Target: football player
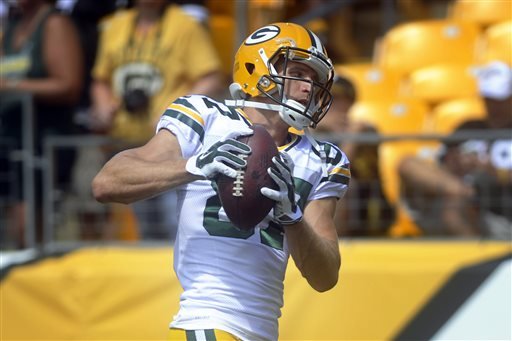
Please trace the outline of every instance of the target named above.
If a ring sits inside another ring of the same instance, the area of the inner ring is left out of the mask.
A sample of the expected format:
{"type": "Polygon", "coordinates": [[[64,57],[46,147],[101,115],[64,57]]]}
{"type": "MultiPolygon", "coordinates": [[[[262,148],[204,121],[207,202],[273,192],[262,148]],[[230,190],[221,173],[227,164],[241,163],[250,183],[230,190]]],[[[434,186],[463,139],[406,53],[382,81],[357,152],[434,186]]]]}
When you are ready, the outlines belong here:
{"type": "Polygon", "coordinates": [[[337,283],[341,260],[337,235],[333,218],[337,200],[346,193],[350,177],[349,162],[343,152],[333,144],[314,140],[308,130],[315,127],[328,111],[332,98],[330,90],[334,75],[333,66],[317,36],[302,26],[290,23],[276,23],[258,29],[242,43],[235,57],[233,75],[234,81],[230,88],[233,99],[220,103],[208,97],[195,95],[182,97],[171,103],[160,119],[155,136],[144,146],[122,152],[112,158],[93,180],[93,191],[97,201],[130,203],[173,189],[178,190],[178,231],[174,249],[174,269],[184,290],[180,300],[180,308],[170,325],[170,340],[222,339],[243,340],[278,340],[278,320],[283,302],[283,283],[289,255],[313,289],[321,292],[333,288],[337,283]],[[263,188],[261,193],[275,201],[274,209],[254,229],[247,231],[238,230],[228,220],[213,185],[213,178],[219,173],[234,177],[245,164],[244,155],[251,152],[249,146],[236,140],[237,136],[250,135],[253,123],[263,125],[273,137],[280,152],[269,171],[279,190],[263,188]],[[291,127],[305,132],[299,135],[288,132],[291,127]]]}

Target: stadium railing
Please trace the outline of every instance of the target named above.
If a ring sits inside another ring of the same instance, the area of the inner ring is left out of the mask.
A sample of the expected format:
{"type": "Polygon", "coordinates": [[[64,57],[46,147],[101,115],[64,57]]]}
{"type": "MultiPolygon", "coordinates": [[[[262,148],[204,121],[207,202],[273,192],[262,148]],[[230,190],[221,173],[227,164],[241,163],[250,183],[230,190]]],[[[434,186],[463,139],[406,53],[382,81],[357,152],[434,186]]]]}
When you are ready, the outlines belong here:
{"type": "MultiPolygon", "coordinates": [[[[11,162],[22,161],[24,189],[23,197],[27,205],[25,214],[26,224],[24,231],[24,239],[27,249],[39,246],[50,249],[52,245],[115,242],[148,242],[139,236],[137,216],[131,206],[119,206],[105,205],[95,202],[90,189],[90,180],[104,163],[102,150],[114,147],[118,150],[122,143],[103,136],[91,135],[61,136],[50,136],[45,139],[43,147],[43,155],[37,158],[34,153],[33,136],[34,123],[30,96],[18,94],[23,104],[23,150],[10,150],[5,156],[11,162]],[[71,183],[59,188],[55,181],[55,166],[58,161],[55,157],[56,152],[65,148],[71,148],[77,151],[78,159],[73,166],[75,170],[71,183]],[[37,167],[43,170],[43,237],[41,241],[36,240],[34,197],[34,171],[37,167]],[[88,158],[80,160],[80,155],[92,151],[88,158]]],[[[366,145],[375,145],[385,142],[410,140],[423,141],[441,140],[446,141],[459,141],[471,139],[493,140],[502,138],[510,140],[510,130],[480,131],[463,131],[449,136],[432,134],[402,135],[388,135],[384,136],[372,133],[352,134],[318,134],[317,138],[340,144],[350,141],[366,145]]],[[[380,225],[375,232],[371,226],[361,226],[367,223],[354,212],[346,223],[355,227],[356,231],[352,231],[354,236],[388,236],[380,225]]],[[[383,204],[373,193],[378,192],[381,180],[377,178],[367,184],[371,200],[355,200],[347,203],[349,210],[357,211],[369,204],[378,206],[383,204]]],[[[6,213],[1,215],[2,248],[9,248],[9,241],[6,231],[10,222],[6,213]]],[[[150,202],[143,202],[138,208],[151,216],[162,212],[150,202]]],[[[13,203],[13,196],[9,195],[0,199],[0,212],[7,213],[7,207],[13,203]]],[[[0,180],[6,183],[10,181],[9,174],[3,175],[0,180]]],[[[506,198],[498,198],[504,208],[507,204],[506,198]]],[[[169,242],[169,239],[161,239],[156,241],[169,242]]],[[[371,213],[372,208],[366,207],[371,213]]]]}

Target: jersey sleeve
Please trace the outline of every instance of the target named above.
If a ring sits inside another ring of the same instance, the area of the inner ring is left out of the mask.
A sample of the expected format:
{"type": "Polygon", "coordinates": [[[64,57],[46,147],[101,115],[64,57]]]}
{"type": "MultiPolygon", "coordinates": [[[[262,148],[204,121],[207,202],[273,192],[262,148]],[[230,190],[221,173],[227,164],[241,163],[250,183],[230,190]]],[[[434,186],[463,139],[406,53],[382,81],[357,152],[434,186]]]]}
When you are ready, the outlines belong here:
{"type": "Polygon", "coordinates": [[[206,127],[206,122],[208,115],[208,110],[202,109],[201,100],[202,96],[185,96],[177,99],[167,107],[160,119],[157,126],[156,132],[162,129],[166,129],[172,132],[177,138],[181,148],[183,157],[188,158],[195,154],[202,147],[204,139],[206,127]]]}
{"type": "Polygon", "coordinates": [[[325,171],[317,187],[311,193],[309,200],[315,200],[330,197],[334,197],[341,199],[345,194],[348,188],[351,175],[350,170],[350,163],[346,155],[335,145],[327,142],[322,145],[326,154],[326,158],[323,165],[325,171]]]}

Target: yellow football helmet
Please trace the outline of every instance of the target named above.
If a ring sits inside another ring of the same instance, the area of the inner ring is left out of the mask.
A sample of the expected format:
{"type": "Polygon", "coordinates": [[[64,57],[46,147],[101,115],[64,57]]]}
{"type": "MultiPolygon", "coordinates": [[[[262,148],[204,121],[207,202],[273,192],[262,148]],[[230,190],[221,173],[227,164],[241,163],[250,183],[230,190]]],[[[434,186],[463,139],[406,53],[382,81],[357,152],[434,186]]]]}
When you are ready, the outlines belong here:
{"type": "Polygon", "coordinates": [[[278,111],[282,119],[292,127],[300,130],[307,127],[314,128],[327,112],[332,102],[332,97],[330,90],[334,75],[334,68],[320,40],[314,33],[299,25],[292,23],[275,23],[256,30],[242,43],[235,56],[233,75],[233,83],[229,88],[235,101],[226,101],[226,104],[234,106],[248,106],[278,111]],[[311,90],[306,104],[287,98],[284,89],[287,81],[303,81],[311,84],[311,90]],[[313,80],[289,76],[286,72],[288,61],[303,63],[315,71],[318,76],[313,80]],[[268,104],[250,100],[251,98],[263,96],[270,98],[276,104],[268,104]]]}

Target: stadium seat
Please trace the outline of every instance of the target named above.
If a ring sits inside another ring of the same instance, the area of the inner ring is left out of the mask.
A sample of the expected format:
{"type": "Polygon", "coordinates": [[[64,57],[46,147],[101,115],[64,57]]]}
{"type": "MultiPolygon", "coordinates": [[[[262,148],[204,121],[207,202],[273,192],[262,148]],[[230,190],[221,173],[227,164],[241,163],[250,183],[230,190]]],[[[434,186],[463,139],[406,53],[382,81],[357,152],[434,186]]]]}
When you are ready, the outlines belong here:
{"type": "Polygon", "coordinates": [[[456,0],[453,4],[449,11],[449,17],[454,19],[468,21],[475,23],[484,28],[490,25],[503,21],[512,19],[512,1],[508,0],[456,0]]]}
{"type": "Polygon", "coordinates": [[[455,63],[470,64],[474,62],[476,57],[476,48],[480,32],[477,25],[469,22],[439,19],[432,19],[407,23],[396,26],[386,33],[375,52],[375,62],[381,67],[393,70],[403,75],[407,75],[411,72],[420,68],[440,63],[455,63]]]}
{"type": "Polygon", "coordinates": [[[452,99],[479,96],[476,74],[476,66],[464,64],[449,64],[443,63],[430,66],[413,71],[408,78],[406,87],[408,95],[421,99],[432,105],[452,99]]]}
{"type": "Polygon", "coordinates": [[[469,98],[463,98],[446,101],[438,105],[434,108],[432,113],[433,119],[434,133],[442,134],[445,135],[453,133],[456,128],[466,121],[475,120],[482,120],[486,118],[487,114],[483,100],[479,97],[471,97],[469,98]]]}
{"type": "Polygon", "coordinates": [[[489,26],[483,35],[482,58],[483,63],[496,60],[500,60],[512,65],[512,20],[509,20],[489,26]]]}
{"type": "Polygon", "coordinates": [[[405,141],[384,142],[379,145],[379,165],[380,179],[384,195],[393,206],[396,212],[395,219],[389,230],[389,234],[394,237],[404,237],[417,236],[422,234],[421,230],[415,223],[407,210],[405,209],[400,200],[400,189],[401,191],[400,178],[398,172],[398,166],[400,161],[407,156],[418,156],[424,159],[432,160],[440,145],[438,141],[419,141],[403,140],[405,141]]]}
{"type": "MultiPolygon", "coordinates": [[[[361,101],[354,104],[348,114],[351,121],[365,124],[374,127],[381,136],[405,134],[420,135],[427,131],[430,115],[429,108],[423,101],[412,98],[403,98],[394,100],[380,101],[361,101]]],[[[421,153],[437,146],[437,142],[428,141],[400,140],[380,143],[378,150],[378,159],[379,179],[381,183],[383,194],[396,211],[396,220],[392,225],[390,232],[395,237],[420,235],[421,231],[410,218],[407,213],[402,211],[399,201],[400,180],[397,171],[398,162],[406,155],[421,153]]]]}
{"type": "Polygon", "coordinates": [[[400,93],[401,77],[396,73],[379,67],[371,63],[353,63],[351,64],[339,64],[335,65],[335,70],[337,74],[350,80],[353,84],[356,90],[356,96],[358,101],[379,100],[397,97],[400,93]]]}
{"type": "MultiPolygon", "coordinates": [[[[374,127],[379,134],[383,136],[406,134],[407,135],[420,135],[428,131],[429,115],[428,107],[423,101],[412,99],[404,99],[392,101],[376,101],[356,102],[349,111],[349,120],[374,127]]],[[[402,154],[395,153],[388,154],[382,154],[381,149],[395,151],[389,147],[381,147],[384,146],[392,146],[399,142],[384,142],[379,145],[379,164],[380,178],[383,183],[383,193],[391,204],[396,205],[398,197],[398,184],[399,180],[396,171],[396,166],[402,154]]],[[[403,147],[399,153],[412,153],[417,151],[415,150],[409,152],[409,147],[403,147]]],[[[416,140],[416,144],[411,142],[414,148],[418,145],[424,145],[416,140]]]]}
{"type": "Polygon", "coordinates": [[[397,238],[412,237],[421,236],[423,233],[420,227],[416,224],[408,211],[402,206],[398,206],[395,211],[395,221],[391,225],[389,229],[389,235],[392,237],[397,238]]]}
{"type": "Polygon", "coordinates": [[[399,194],[400,190],[398,170],[398,164],[405,156],[417,156],[427,160],[432,161],[440,146],[440,142],[433,140],[423,141],[401,140],[399,141],[389,141],[381,143],[378,150],[379,160],[379,167],[380,177],[383,187],[383,192],[385,196],[392,205],[397,205],[399,201],[399,194]]]}
{"type": "Polygon", "coordinates": [[[389,99],[380,101],[358,101],[351,107],[348,113],[349,120],[353,122],[357,122],[369,125],[375,128],[377,132],[383,135],[402,134],[420,134],[426,132],[429,126],[429,108],[423,101],[412,98],[404,98],[393,100],[389,99]]]}

